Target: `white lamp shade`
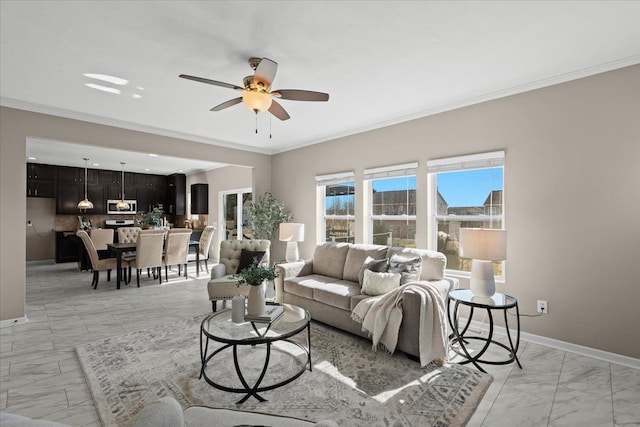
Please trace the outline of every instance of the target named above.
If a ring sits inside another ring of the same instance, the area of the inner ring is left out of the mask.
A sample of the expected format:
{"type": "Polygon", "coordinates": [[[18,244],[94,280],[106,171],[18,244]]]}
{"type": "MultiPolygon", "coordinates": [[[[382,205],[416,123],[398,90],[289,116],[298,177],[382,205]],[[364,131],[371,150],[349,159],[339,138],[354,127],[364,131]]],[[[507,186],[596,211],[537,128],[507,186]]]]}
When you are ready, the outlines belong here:
{"type": "Polygon", "coordinates": [[[299,242],[304,241],[304,224],[300,223],[281,223],[279,226],[279,240],[289,242],[299,242]]]}
{"type": "Polygon", "coordinates": [[[506,259],[506,230],[486,229],[462,228],[460,231],[460,255],[466,258],[481,260],[500,261],[506,259]]]}

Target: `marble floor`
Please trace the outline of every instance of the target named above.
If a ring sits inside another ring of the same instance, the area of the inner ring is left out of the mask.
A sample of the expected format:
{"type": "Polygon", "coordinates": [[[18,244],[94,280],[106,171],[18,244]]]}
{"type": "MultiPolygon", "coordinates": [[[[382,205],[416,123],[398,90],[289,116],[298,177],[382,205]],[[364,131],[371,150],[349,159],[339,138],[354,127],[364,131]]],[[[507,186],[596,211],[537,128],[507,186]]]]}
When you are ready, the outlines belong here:
{"type": "MultiPolygon", "coordinates": [[[[73,264],[42,264],[27,266],[27,314],[30,322],[0,329],[0,410],[38,418],[44,418],[76,426],[99,426],[100,423],[75,353],[76,346],[103,338],[170,322],[179,318],[196,316],[210,311],[206,288],[207,274],[202,272],[199,278],[195,277],[194,266],[190,266],[188,279],[178,278],[175,270],[168,283],[159,286],[153,279],[141,278],[141,287],[127,286],[116,292],[114,281],[108,282],[102,276],[97,290],[90,289],[91,273],[78,272],[73,264]]],[[[590,358],[522,341],[519,354],[524,370],[512,365],[487,367],[494,380],[468,425],[488,427],[509,426],[640,426],[640,371],[590,358]]]]}

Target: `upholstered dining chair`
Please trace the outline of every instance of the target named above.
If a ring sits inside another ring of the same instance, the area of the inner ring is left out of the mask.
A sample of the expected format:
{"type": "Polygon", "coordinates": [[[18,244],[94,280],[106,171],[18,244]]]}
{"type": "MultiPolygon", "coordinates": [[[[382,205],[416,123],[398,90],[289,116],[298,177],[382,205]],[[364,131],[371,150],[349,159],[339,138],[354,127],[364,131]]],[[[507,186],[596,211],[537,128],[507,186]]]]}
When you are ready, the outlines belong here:
{"type": "MultiPolygon", "coordinates": [[[[199,243],[199,260],[204,261],[207,273],[209,271],[208,265],[209,251],[210,247],[212,243],[216,228],[215,226],[207,226],[203,231],[200,238],[199,243]]],[[[188,261],[196,261],[196,254],[188,254],[188,261]]]]}
{"type": "Polygon", "coordinates": [[[165,280],[168,281],[168,266],[177,265],[178,267],[178,275],[181,276],[181,268],[184,264],[184,276],[187,277],[187,261],[189,249],[189,242],[192,232],[192,230],[184,228],[175,228],[169,230],[166,237],[163,261],[165,268],[165,280]]]}
{"type": "Polygon", "coordinates": [[[100,259],[107,258],[109,257],[109,250],[107,244],[113,243],[114,239],[114,229],[90,229],[89,236],[93,243],[97,251],[98,255],[100,259]]]}
{"type": "MultiPolygon", "coordinates": [[[[157,273],[159,279],[159,283],[162,283],[161,273],[160,269],[162,265],[164,240],[166,231],[161,229],[151,229],[149,230],[141,230],[138,234],[136,242],[136,251],[134,255],[126,256],[122,258],[129,263],[129,268],[134,267],[136,271],[137,286],[140,287],[140,273],[142,269],[147,268],[154,269],[154,278],[157,273]]],[[[131,272],[129,272],[129,277],[131,276],[131,272]]]]}
{"type": "MultiPolygon", "coordinates": [[[[82,241],[87,251],[92,265],[93,275],[92,285],[94,289],[97,289],[99,278],[99,272],[107,270],[107,280],[110,281],[110,276],[111,270],[117,268],[117,262],[115,258],[110,258],[100,259],[96,248],[92,240],[87,232],[83,230],[79,230],[75,233],[82,241]]],[[[124,259],[122,264],[123,268],[129,265],[124,259]]]]}
{"type": "Polygon", "coordinates": [[[118,242],[123,243],[129,243],[136,242],[138,234],[142,229],[141,227],[120,227],[117,229],[118,235],[118,242]]]}

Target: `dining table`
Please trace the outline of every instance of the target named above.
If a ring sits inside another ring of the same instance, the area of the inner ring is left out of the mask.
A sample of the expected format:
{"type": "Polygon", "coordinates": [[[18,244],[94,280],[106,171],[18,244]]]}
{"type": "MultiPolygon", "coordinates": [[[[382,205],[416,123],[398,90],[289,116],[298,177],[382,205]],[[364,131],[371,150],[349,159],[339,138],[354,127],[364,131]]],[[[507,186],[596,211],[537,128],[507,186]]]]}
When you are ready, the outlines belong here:
{"type": "MultiPolygon", "coordinates": [[[[120,242],[116,243],[108,243],[107,246],[116,256],[117,274],[117,278],[116,282],[117,286],[117,289],[120,289],[122,278],[122,257],[125,252],[135,252],[137,246],[136,242],[120,242]]],[[[196,255],[196,275],[199,276],[200,270],[199,257],[199,247],[200,243],[196,240],[189,240],[189,248],[194,247],[196,255]]]]}

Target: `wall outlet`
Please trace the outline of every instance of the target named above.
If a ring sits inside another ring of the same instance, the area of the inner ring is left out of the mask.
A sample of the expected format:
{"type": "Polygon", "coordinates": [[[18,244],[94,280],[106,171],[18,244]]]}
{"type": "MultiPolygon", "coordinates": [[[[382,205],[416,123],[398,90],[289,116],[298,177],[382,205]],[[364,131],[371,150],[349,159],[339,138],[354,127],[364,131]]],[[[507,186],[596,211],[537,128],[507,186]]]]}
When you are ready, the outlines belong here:
{"type": "Polygon", "coordinates": [[[548,314],[548,302],[544,300],[537,300],[537,312],[540,313],[548,314]]]}
{"type": "Polygon", "coordinates": [[[32,226],[32,221],[30,220],[27,221],[27,226],[30,227],[32,226]]]}

